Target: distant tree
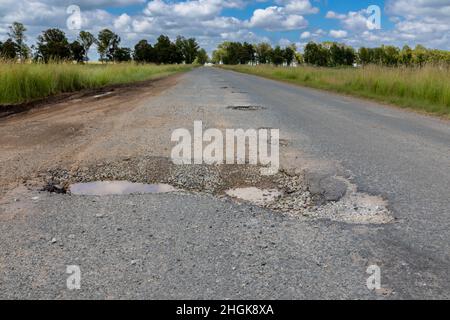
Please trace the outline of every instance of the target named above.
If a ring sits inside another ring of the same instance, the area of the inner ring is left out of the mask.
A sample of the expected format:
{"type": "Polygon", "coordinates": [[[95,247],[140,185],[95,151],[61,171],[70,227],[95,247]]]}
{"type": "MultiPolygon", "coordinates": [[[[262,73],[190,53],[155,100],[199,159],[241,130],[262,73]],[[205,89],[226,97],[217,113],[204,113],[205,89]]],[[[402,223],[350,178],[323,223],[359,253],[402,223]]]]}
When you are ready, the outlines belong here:
{"type": "Polygon", "coordinates": [[[242,44],[238,42],[228,42],[225,47],[226,49],[226,54],[224,58],[224,64],[236,65],[237,64],[241,63],[242,44]]]}
{"type": "Polygon", "coordinates": [[[38,59],[40,59],[47,63],[51,60],[61,61],[63,60],[67,60],[71,58],[71,52],[69,43],[66,37],[64,32],[58,29],[53,28],[45,31],[38,38],[37,47],[37,51],[38,59]]]}
{"type": "Polygon", "coordinates": [[[383,48],[379,47],[375,48],[374,48],[371,50],[372,54],[372,63],[379,64],[383,64],[384,58],[384,52],[383,48]]]}
{"type": "Polygon", "coordinates": [[[140,40],[135,46],[134,50],[133,57],[136,62],[142,63],[146,63],[155,62],[155,59],[153,47],[149,44],[147,40],[140,40]]]}
{"type": "Polygon", "coordinates": [[[94,35],[93,35],[89,32],[85,31],[81,31],[79,35],[79,41],[83,47],[85,53],[84,60],[84,61],[88,61],[89,59],[88,57],[89,51],[91,47],[95,42],[96,44],[96,39],[94,35]]]}
{"type": "Polygon", "coordinates": [[[14,22],[9,28],[10,32],[9,30],[8,36],[16,43],[18,50],[18,56],[23,63],[29,57],[30,51],[29,47],[25,44],[26,38],[25,33],[27,30],[23,24],[18,22],[14,22]]]}
{"type": "Polygon", "coordinates": [[[263,43],[258,44],[255,46],[255,50],[256,58],[257,62],[261,64],[265,64],[269,62],[271,57],[272,49],[271,45],[263,42],[263,43]]]}
{"type": "Polygon", "coordinates": [[[117,62],[127,62],[132,60],[132,58],[131,49],[123,47],[120,47],[115,50],[114,51],[114,55],[113,60],[117,62]]]}
{"type": "Polygon", "coordinates": [[[371,60],[372,58],[370,49],[364,47],[360,47],[358,51],[358,55],[359,61],[362,65],[366,65],[372,62],[371,60]]]}
{"type": "Polygon", "coordinates": [[[186,64],[192,64],[195,59],[197,56],[199,48],[198,44],[194,38],[185,39],[184,37],[178,36],[175,43],[178,50],[182,54],[183,60],[186,64]]]}
{"type": "Polygon", "coordinates": [[[252,63],[252,65],[255,61],[255,50],[253,45],[249,43],[245,42],[244,42],[241,47],[240,52],[239,63],[244,64],[252,63]]]}
{"type": "Polygon", "coordinates": [[[107,61],[113,61],[114,59],[115,52],[119,47],[120,41],[120,37],[109,29],[104,29],[99,32],[97,39],[97,49],[100,56],[100,61],[104,62],[107,61]]]}
{"type": "Polygon", "coordinates": [[[304,59],[302,54],[298,52],[295,52],[295,59],[298,64],[302,64],[304,63],[304,59]]]}
{"type": "Polygon", "coordinates": [[[351,47],[346,46],[344,49],[344,65],[351,66],[355,63],[357,56],[356,51],[351,47]]]}
{"type": "Polygon", "coordinates": [[[207,52],[203,48],[199,50],[198,51],[197,56],[195,62],[201,65],[202,65],[208,62],[209,58],[207,52]]]}
{"type": "Polygon", "coordinates": [[[9,60],[16,60],[18,56],[19,49],[16,43],[11,39],[7,39],[5,42],[0,45],[0,58],[6,59],[9,60]]]}
{"type": "Polygon", "coordinates": [[[384,65],[391,66],[395,66],[398,64],[400,53],[398,48],[393,46],[382,46],[383,51],[383,55],[382,62],[384,65]]]}
{"type": "Polygon", "coordinates": [[[271,61],[274,65],[278,66],[283,64],[284,60],[284,53],[280,46],[276,46],[273,50],[271,56],[271,61]]]}
{"type": "Polygon", "coordinates": [[[427,62],[428,58],[428,51],[425,47],[421,45],[417,45],[414,50],[413,53],[413,60],[415,64],[421,67],[427,62]]]}
{"type": "Polygon", "coordinates": [[[224,43],[218,45],[217,49],[213,51],[212,56],[212,62],[217,64],[222,63],[223,63],[225,56],[226,58],[227,51],[225,46],[224,43]]]}
{"type": "Polygon", "coordinates": [[[158,64],[164,64],[171,63],[172,58],[172,54],[171,52],[173,49],[172,44],[168,36],[160,35],[157,40],[157,42],[154,47],[155,57],[157,59],[155,59],[158,64]]]}
{"type": "Polygon", "coordinates": [[[330,59],[329,54],[329,50],[323,46],[319,44],[313,43],[315,42],[311,42],[306,45],[304,53],[304,59],[306,63],[318,66],[327,66],[330,59]]]}
{"type": "Polygon", "coordinates": [[[80,63],[85,61],[85,50],[82,44],[78,41],[75,41],[70,44],[70,50],[72,59],[77,62],[80,63]]]}
{"type": "Polygon", "coordinates": [[[284,60],[289,67],[295,59],[296,48],[295,45],[290,45],[292,46],[288,46],[283,50],[283,54],[284,60]]]}
{"type": "Polygon", "coordinates": [[[413,56],[413,52],[411,48],[409,46],[405,45],[402,49],[400,53],[399,62],[404,65],[406,66],[410,66],[412,64],[413,56]]]}
{"type": "Polygon", "coordinates": [[[344,65],[345,63],[345,48],[341,45],[339,45],[335,43],[333,43],[330,48],[329,50],[330,54],[330,65],[333,66],[337,66],[344,65]]]}

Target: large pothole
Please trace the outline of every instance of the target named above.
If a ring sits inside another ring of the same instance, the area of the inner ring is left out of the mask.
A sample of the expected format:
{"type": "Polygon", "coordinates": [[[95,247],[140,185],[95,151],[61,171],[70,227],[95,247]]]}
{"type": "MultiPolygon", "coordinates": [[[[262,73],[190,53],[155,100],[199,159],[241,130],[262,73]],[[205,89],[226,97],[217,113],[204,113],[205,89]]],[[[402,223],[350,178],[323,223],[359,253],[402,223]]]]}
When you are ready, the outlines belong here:
{"type": "Polygon", "coordinates": [[[387,223],[393,220],[386,203],[383,199],[358,193],[353,185],[343,178],[307,171],[298,171],[294,174],[283,170],[272,176],[264,176],[260,174],[260,167],[251,165],[174,165],[168,158],[154,157],[146,157],[134,158],[127,157],[119,161],[100,163],[88,166],[75,166],[69,169],[55,168],[43,174],[46,181],[45,191],[62,193],[69,191],[71,185],[86,183],[78,186],[90,186],[94,183],[101,186],[123,186],[127,183],[137,183],[140,189],[135,191],[145,193],[145,186],[150,189],[156,184],[168,185],[178,190],[209,193],[219,197],[226,197],[241,202],[245,202],[286,214],[354,223],[387,223]]]}

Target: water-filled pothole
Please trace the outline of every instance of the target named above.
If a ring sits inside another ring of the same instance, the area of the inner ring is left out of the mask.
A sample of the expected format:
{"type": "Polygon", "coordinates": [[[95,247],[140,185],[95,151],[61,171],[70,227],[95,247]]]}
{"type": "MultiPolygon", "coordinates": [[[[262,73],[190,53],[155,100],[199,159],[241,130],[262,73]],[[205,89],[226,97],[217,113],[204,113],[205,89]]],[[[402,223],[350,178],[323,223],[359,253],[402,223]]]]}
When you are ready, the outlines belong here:
{"type": "Polygon", "coordinates": [[[134,183],[126,181],[95,181],[97,182],[77,183],[70,185],[69,190],[71,194],[78,195],[92,195],[96,196],[113,195],[143,194],[146,193],[164,193],[173,192],[177,190],[173,187],[166,184],[152,184],[134,183]]]}
{"type": "Polygon", "coordinates": [[[77,166],[71,169],[55,168],[44,174],[46,181],[45,191],[64,194],[66,189],[71,194],[93,195],[170,192],[174,191],[199,192],[211,194],[220,198],[229,196],[238,202],[246,202],[278,212],[299,216],[353,223],[388,223],[393,221],[393,217],[387,208],[387,204],[378,197],[373,198],[359,192],[347,179],[324,172],[289,170],[283,169],[273,176],[261,176],[260,167],[251,165],[174,165],[168,158],[150,157],[136,157],[104,163],[99,163],[85,167],[77,166]],[[132,183],[127,181],[134,181],[142,183],[132,183]]]}

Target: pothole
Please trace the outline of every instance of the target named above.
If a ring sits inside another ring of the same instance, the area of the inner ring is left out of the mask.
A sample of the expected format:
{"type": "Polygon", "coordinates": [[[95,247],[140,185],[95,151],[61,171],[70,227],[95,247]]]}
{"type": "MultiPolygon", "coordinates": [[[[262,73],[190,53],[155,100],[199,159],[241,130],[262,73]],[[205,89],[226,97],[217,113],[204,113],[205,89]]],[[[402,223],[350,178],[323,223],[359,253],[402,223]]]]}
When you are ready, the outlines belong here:
{"type": "Polygon", "coordinates": [[[254,105],[238,105],[236,106],[228,106],[227,109],[242,111],[252,111],[265,110],[266,108],[262,106],[254,105]]]}
{"type": "Polygon", "coordinates": [[[357,192],[355,187],[343,178],[315,172],[296,170],[292,171],[280,170],[277,174],[270,176],[262,176],[259,166],[249,165],[175,165],[168,158],[156,157],[127,157],[122,160],[80,167],[76,166],[68,170],[59,168],[51,170],[44,174],[46,183],[46,191],[61,193],[66,190],[73,194],[92,195],[171,192],[175,190],[183,190],[191,192],[209,193],[220,198],[224,197],[251,204],[285,214],[350,223],[388,223],[394,221],[387,207],[387,203],[380,198],[357,192]]]}
{"type": "Polygon", "coordinates": [[[178,191],[175,188],[167,184],[154,184],[134,183],[127,181],[98,181],[94,182],[80,183],[71,184],[68,191],[72,194],[77,195],[91,195],[95,196],[114,195],[145,194],[150,193],[165,193],[178,191]]]}
{"type": "Polygon", "coordinates": [[[282,192],[276,189],[261,189],[254,187],[248,187],[244,188],[236,188],[228,190],[225,192],[228,196],[246,201],[253,203],[257,205],[267,205],[275,202],[278,198],[282,196],[282,192]]]}

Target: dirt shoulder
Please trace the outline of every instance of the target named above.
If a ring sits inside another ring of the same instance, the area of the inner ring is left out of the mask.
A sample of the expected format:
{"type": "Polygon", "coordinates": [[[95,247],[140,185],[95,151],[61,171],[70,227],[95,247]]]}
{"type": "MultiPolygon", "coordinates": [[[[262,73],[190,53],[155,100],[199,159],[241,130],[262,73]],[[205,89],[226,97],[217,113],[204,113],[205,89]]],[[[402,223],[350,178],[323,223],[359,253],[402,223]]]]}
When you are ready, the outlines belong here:
{"type": "Polygon", "coordinates": [[[29,110],[18,114],[0,117],[0,178],[2,182],[0,186],[0,197],[6,191],[22,183],[30,183],[38,173],[57,165],[68,167],[72,164],[86,160],[84,157],[94,158],[95,148],[89,153],[82,152],[93,146],[100,140],[105,141],[111,136],[120,134],[119,128],[127,123],[126,119],[132,110],[140,106],[149,98],[157,95],[176,84],[182,75],[172,75],[163,78],[126,85],[113,86],[50,98],[44,101],[20,107],[9,112],[29,110]]]}

